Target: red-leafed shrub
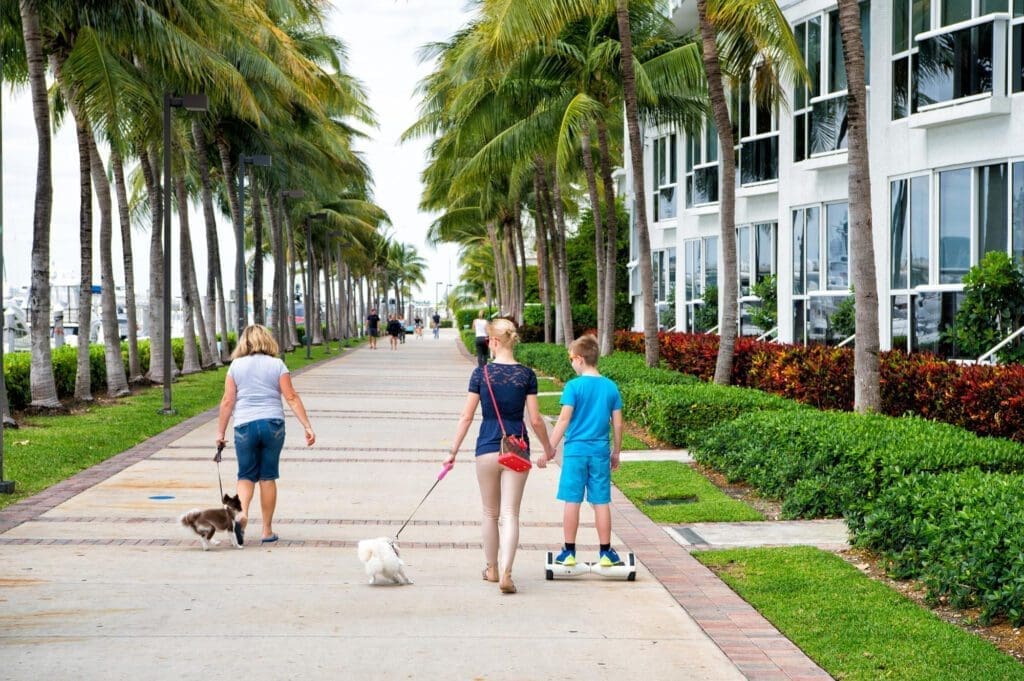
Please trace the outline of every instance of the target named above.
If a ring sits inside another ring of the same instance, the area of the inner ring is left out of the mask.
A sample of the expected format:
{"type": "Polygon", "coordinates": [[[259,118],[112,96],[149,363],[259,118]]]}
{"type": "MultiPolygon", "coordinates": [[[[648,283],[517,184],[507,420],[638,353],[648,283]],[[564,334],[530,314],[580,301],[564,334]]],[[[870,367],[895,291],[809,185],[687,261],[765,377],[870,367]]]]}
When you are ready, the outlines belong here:
{"type": "MultiPolygon", "coordinates": [[[[928,353],[907,354],[892,350],[881,355],[880,377],[883,414],[896,415],[913,414],[959,426],[979,434],[1004,437],[1024,442],[1024,366],[962,366],[928,353]]],[[[756,388],[824,409],[851,410],[854,402],[853,349],[817,345],[784,345],[738,337],[735,348],[732,381],[734,385],[756,388]]],[[[661,359],[671,368],[709,381],[713,379],[718,351],[718,336],[711,334],[660,333],[661,359]]],[[[643,333],[620,331],[615,334],[615,348],[643,354],[644,349],[643,333]]]]}

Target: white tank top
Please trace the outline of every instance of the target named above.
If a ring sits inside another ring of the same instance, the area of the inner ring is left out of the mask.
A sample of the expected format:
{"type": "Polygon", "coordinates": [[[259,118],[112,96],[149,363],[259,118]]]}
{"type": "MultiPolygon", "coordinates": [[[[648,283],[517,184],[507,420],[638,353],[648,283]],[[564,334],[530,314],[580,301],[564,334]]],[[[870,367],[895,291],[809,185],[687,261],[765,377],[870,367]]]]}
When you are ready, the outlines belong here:
{"type": "Polygon", "coordinates": [[[254,354],[236,359],[231,362],[228,373],[236,384],[237,395],[233,413],[235,426],[262,419],[283,419],[284,415],[280,385],[280,377],[290,371],[280,358],[261,354],[254,354]]]}

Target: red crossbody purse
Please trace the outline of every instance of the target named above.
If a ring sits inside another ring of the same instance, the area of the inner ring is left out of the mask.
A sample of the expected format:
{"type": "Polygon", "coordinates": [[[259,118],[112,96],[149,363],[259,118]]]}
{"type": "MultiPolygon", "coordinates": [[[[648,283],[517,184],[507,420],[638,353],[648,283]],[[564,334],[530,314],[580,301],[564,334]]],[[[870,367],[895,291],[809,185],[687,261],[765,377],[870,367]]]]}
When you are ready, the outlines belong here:
{"type": "Polygon", "coordinates": [[[526,455],[528,447],[524,437],[508,434],[505,429],[498,404],[495,397],[487,369],[485,364],[483,371],[485,379],[492,401],[502,434],[498,462],[502,465],[516,472],[523,472],[528,470],[533,466],[526,455]]]}

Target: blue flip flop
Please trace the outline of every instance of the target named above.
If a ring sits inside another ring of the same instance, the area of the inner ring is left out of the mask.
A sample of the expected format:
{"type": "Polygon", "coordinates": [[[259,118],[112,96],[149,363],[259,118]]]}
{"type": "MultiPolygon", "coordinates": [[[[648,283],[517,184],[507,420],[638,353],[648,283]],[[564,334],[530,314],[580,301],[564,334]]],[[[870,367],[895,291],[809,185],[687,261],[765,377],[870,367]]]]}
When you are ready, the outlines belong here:
{"type": "Polygon", "coordinates": [[[268,537],[264,538],[261,539],[261,543],[268,543],[277,542],[279,538],[275,533],[268,537]]]}

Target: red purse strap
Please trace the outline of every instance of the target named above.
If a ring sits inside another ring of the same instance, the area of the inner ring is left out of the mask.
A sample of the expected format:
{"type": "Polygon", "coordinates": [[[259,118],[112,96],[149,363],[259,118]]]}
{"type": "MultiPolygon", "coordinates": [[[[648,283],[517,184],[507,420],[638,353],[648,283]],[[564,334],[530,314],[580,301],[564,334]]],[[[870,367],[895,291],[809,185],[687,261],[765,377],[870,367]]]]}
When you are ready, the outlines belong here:
{"type": "Polygon", "coordinates": [[[498,404],[495,397],[487,369],[487,364],[483,368],[483,372],[486,384],[491,397],[492,401],[499,424],[503,436],[507,436],[498,404]]]}

